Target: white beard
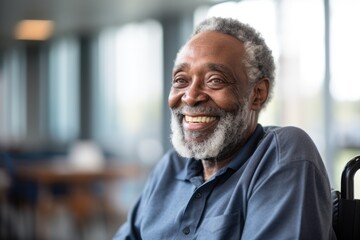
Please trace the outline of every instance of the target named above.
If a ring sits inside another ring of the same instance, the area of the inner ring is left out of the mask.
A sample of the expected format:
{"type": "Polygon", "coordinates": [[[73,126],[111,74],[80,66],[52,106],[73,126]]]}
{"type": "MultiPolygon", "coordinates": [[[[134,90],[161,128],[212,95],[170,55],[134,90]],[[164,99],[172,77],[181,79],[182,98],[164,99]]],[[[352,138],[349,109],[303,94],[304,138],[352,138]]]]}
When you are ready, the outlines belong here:
{"type": "MultiPolygon", "coordinates": [[[[195,137],[199,135],[199,132],[184,133],[184,129],[182,127],[182,119],[181,115],[184,111],[184,109],[176,109],[172,110],[171,127],[172,133],[171,137],[172,143],[175,149],[181,156],[189,158],[202,159],[219,159],[227,154],[241,142],[244,140],[244,135],[248,125],[247,121],[248,111],[248,102],[245,102],[235,114],[218,109],[208,109],[208,111],[216,112],[221,117],[213,133],[205,140],[201,142],[185,141],[185,134],[190,134],[195,137]]],[[[200,112],[204,113],[204,108],[194,107],[185,107],[187,112],[191,112],[193,113],[200,112]]]]}

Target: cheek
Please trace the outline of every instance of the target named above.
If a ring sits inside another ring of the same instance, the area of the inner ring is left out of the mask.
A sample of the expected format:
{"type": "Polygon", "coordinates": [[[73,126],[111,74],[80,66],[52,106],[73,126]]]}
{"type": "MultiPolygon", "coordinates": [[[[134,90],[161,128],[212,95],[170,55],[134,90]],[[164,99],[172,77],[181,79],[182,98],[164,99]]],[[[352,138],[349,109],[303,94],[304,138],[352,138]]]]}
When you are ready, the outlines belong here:
{"type": "Polygon", "coordinates": [[[224,93],[219,93],[213,94],[212,98],[215,104],[220,108],[228,112],[233,112],[238,110],[241,105],[240,97],[232,92],[233,91],[228,91],[224,93]]]}
{"type": "Polygon", "coordinates": [[[181,98],[183,94],[183,93],[177,90],[173,89],[172,88],[169,94],[168,100],[168,104],[170,108],[174,108],[178,106],[181,102],[181,98]]]}

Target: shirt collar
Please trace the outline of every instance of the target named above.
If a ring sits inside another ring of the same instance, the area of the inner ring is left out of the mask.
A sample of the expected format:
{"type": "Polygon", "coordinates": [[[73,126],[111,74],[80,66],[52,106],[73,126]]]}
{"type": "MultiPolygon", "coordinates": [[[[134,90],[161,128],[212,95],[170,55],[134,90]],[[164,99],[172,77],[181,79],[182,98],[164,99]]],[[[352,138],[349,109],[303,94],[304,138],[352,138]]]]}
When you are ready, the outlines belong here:
{"type": "Polygon", "coordinates": [[[256,149],[259,143],[265,134],[265,132],[263,128],[260,124],[258,124],[254,132],[246,142],[245,144],[239,151],[233,160],[231,160],[227,166],[224,167],[226,168],[230,168],[236,171],[237,170],[249,159],[256,149]]]}
{"type": "MultiPolygon", "coordinates": [[[[254,132],[239,151],[233,160],[230,161],[223,169],[219,170],[215,176],[223,174],[229,169],[236,171],[249,159],[255,150],[258,144],[264,135],[265,133],[263,128],[259,123],[254,132]]],[[[188,180],[193,177],[201,174],[203,169],[201,161],[191,158],[187,158],[185,167],[177,174],[176,178],[180,180],[188,180]]]]}

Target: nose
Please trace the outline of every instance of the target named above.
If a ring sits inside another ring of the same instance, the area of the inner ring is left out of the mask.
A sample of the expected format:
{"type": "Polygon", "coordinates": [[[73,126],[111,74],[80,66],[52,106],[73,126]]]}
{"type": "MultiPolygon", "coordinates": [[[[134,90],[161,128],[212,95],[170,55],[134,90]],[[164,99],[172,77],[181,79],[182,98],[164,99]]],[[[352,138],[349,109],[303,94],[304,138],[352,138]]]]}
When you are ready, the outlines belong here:
{"type": "Polygon", "coordinates": [[[208,100],[208,96],[204,90],[201,84],[196,81],[195,81],[187,88],[182,97],[182,102],[190,106],[194,106],[202,102],[204,102],[208,100]]]}

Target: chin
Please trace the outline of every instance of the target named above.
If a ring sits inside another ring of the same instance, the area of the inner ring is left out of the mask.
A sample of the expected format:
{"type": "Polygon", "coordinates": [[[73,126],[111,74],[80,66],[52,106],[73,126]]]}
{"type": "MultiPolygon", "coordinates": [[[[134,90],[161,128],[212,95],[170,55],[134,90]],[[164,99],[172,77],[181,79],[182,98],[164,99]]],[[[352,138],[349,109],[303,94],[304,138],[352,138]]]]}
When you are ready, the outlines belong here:
{"type": "Polygon", "coordinates": [[[181,110],[172,110],[171,127],[172,132],[171,139],[173,145],[178,154],[184,157],[199,159],[221,159],[234,153],[234,152],[240,145],[244,141],[245,133],[248,127],[248,124],[246,120],[249,113],[247,111],[247,105],[246,103],[235,113],[226,112],[220,109],[215,109],[219,118],[218,122],[214,128],[203,133],[195,131],[189,132],[185,132],[183,125],[183,115],[181,114],[181,110]]]}

